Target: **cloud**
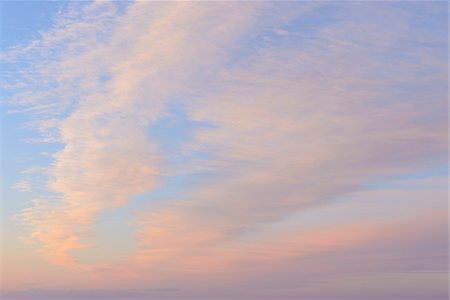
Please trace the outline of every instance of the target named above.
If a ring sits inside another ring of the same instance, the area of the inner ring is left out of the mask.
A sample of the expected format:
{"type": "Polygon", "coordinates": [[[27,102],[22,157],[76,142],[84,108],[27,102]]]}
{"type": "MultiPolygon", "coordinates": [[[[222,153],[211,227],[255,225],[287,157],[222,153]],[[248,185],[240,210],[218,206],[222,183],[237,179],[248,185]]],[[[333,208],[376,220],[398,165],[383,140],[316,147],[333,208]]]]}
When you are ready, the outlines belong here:
{"type": "MultiPolygon", "coordinates": [[[[231,297],[275,295],[277,291],[248,292],[258,282],[278,282],[269,272],[291,270],[294,279],[321,285],[320,277],[331,272],[330,282],[339,271],[357,276],[363,273],[418,271],[435,264],[430,261],[420,265],[409,259],[392,268],[372,250],[378,247],[393,250],[392,259],[398,259],[402,251],[433,231],[432,244],[441,237],[442,219],[418,233],[407,228],[415,222],[376,224],[337,224],[331,234],[329,230],[295,231],[271,237],[270,229],[290,217],[315,208],[328,206],[339,198],[363,189],[376,181],[426,169],[445,163],[447,150],[447,99],[446,42],[442,22],[428,18],[440,4],[415,5],[380,3],[349,4],[305,3],[172,3],[136,2],[125,7],[123,12],[113,2],[94,2],[59,16],[53,29],[28,46],[8,52],[6,58],[24,57],[31,60],[19,86],[23,86],[14,96],[22,110],[33,113],[35,126],[47,141],[57,141],[63,148],[54,153],[47,183],[49,195],[43,195],[21,213],[21,217],[31,228],[30,239],[39,243],[41,252],[52,261],[63,265],[83,268],[97,274],[96,282],[125,284],[151,282],[161,286],[174,282],[194,296],[220,292],[231,297]],[[198,178],[181,196],[149,203],[144,211],[137,212],[137,249],[125,261],[107,265],[87,264],[75,252],[93,246],[89,238],[92,228],[101,213],[127,205],[136,196],[151,192],[178,177],[187,175],[198,178]],[[162,151],[161,141],[152,134],[174,106],[182,112],[186,122],[205,125],[189,129],[191,138],[180,141],[180,151],[168,154],[162,151]],[[355,254],[357,263],[365,254],[372,257],[363,271],[341,265],[347,253],[355,254]],[[237,286],[236,294],[226,293],[224,286],[237,286]],[[200,282],[210,277],[215,279],[210,288],[200,282]],[[416,19],[421,14],[427,17],[426,21],[416,19]],[[317,274],[302,271],[316,268],[317,274]],[[296,275],[292,266],[298,267],[301,273],[296,275]],[[234,277],[244,280],[241,286],[234,277]]],[[[293,281],[287,281],[282,297],[297,295],[293,281]]],[[[430,219],[420,216],[418,224],[426,224],[430,219]]]]}
{"type": "MultiPolygon", "coordinates": [[[[198,144],[215,151],[209,158],[194,162],[218,177],[207,180],[178,202],[149,207],[149,212],[140,214],[139,248],[136,255],[136,266],[142,265],[144,269],[175,270],[187,277],[196,275],[201,278],[216,275],[216,281],[223,282],[228,275],[245,273],[245,267],[238,267],[230,261],[231,257],[246,265],[264,265],[275,255],[275,261],[285,250],[280,248],[269,253],[246,252],[247,237],[261,226],[281,221],[288,216],[334,200],[362,188],[370,182],[414,171],[444,161],[447,147],[446,113],[445,90],[438,88],[444,82],[441,70],[423,75],[423,65],[408,62],[410,58],[420,62],[434,60],[421,50],[408,49],[410,57],[393,64],[382,53],[401,53],[410,42],[414,31],[395,18],[395,24],[401,23],[392,35],[382,38],[375,35],[390,28],[390,22],[380,25],[378,20],[369,20],[362,27],[373,28],[368,37],[360,36],[358,41],[351,38],[359,33],[360,27],[346,21],[326,27],[309,40],[287,41],[283,44],[260,49],[242,66],[235,66],[220,73],[219,92],[210,92],[186,105],[192,119],[215,125],[195,132],[192,147],[198,144]],[[408,88],[413,82],[422,87],[427,86],[436,88],[408,88]],[[381,43],[372,44],[371,38],[381,43]]],[[[351,241],[353,226],[336,228],[336,238],[344,244],[345,253],[349,253],[348,244],[363,244],[366,232],[362,231],[351,241]]],[[[313,233],[315,252],[328,245],[320,240],[320,233],[313,233]]],[[[288,252],[301,253],[303,249],[293,246],[288,252]]],[[[380,7],[375,6],[372,14],[384,14],[380,7]]],[[[347,13],[359,19],[359,9],[347,13]]],[[[400,10],[406,21],[412,16],[406,11],[400,10]]],[[[253,276],[262,270],[256,268],[249,276],[253,276]]],[[[411,259],[403,267],[414,266],[411,259]]]]}
{"type": "Polygon", "coordinates": [[[31,189],[31,187],[30,182],[23,180],[21,180],[13,184],[12,188],[25,192],[29,192],[31,189]]]}
{"type": "Polygon", "coordinates": [[[94,4],[83,6],[82,12],[71,11],[57,19],[55,29],[43,34],[41,39],[22,49],[11,51],[7,57],[22,55],[33,60],[29,70],[24,74],[25,88],[16,92],[14,96],[19,105],[26,105],[25,111],[34,112],[44,137],[51,133],[52,138],[43,141],[57,141],[65,147],[53,155],[54,160],[47,185],[50,192],[54,194],[51,201],[34,201],[35,207],[26,209],[22,217],[33,226],[32,238],[44,245],[45,251],[51,260],[70,265],[75,265],[68,253],[72,250],[87,247],[80,239],[88,235],[90,225],[101,212],[127,203],[132,196],[143,193],[156,186],[159,178],[164,175],[157,143],[148,138],[148,127],[164,114],[167,98],[175,96],[191,84],[190,77],[194,77],[200,71],[186,69],[192,64],[203,70],[220,58],[220,43],[228,43],[246,23],[251,21],[251,15],[259,4],[246,5],[239,15],[230,14],[235,8],[227,4],[196,7],[192,4],[182,3],[146,5],[138,2],[129,6],[126,15],[120,17],[111,3],[94,4]],[[207,47],[191,46],[191,39],[199,39],[207,43],[207,47]],[[199,28],[210,22],[208,35],[200,34],[199,28]],[[220,40],[215,37],[221,31],[220,40]],[[47,219],[46,214],[55,216],[47,219]],[[231,24],[223,29],[225,23],[231,24]],[[105,81],[106,73],[110,79],[105,81]]]}
{"type": "Polygon", "coordinates": [[[446,294],[447,236],[448,235],[444,184],[440,189],[423,190],[413,197],[409,190],[387,190],[376,192],[371,191],[354,195],[339,204],[310,208],[307,213],[300,212],[292,217],[290,222],[283,221],[229,234],[219,218],[212,216],[213,221],[207,222],[205,215],[201,220],[197,214],[190,219],[186,209],[170,214],[156,211],[146,213],[141,216],[143,224],[140,235],[141,249],[128,265],[139,273],[138,277],[163,282],[170,279],[179,282],[184,294],[193,294],[202,299],[208,299],[208,295],[220,295],[224,297],[244,299],[248,298],[287,299],[300,296],[314,299],[345,298],[389,299],[393,297],[403,300],[413,296],[440,299],[446,294]],[[390,215],[382,212],[389,206],[393,211],[390,215]],[[383,280],[393,280],[397,286],[391,286],[383,280]],[[429,292],[429,280],[432,280],[433,292],[429,292]],[[368,281],[367,285],[357,281],[368,281]],[[157,270],[158,276],[151,275],[157,270]]]}

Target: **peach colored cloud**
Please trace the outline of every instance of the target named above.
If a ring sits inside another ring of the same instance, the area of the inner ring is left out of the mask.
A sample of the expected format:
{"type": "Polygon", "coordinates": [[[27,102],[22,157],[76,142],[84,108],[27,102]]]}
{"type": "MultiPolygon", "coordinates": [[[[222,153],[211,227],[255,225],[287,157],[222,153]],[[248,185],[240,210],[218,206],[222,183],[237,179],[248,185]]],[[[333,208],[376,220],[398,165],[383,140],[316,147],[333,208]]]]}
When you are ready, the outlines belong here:
{"type": "MultiPolygon", "coordinates": [[[[417,240],[433,233],[430,243],[436,243],[442,237],[442,214],[423,233],[410,230],[413,219],[375,223],[339,224],[330,229],[296,230],[273,237],[269,230],[290,216],[328,205],[381,179],[415,172],[445,163],[447,148],[447,74],[441,48],[426,47],[427,43],[445,45],[441,31],[419,31],[412,25],[416,12],[407,6],[386,4],[349,5],[337,4],[333,22],[316,25],[312,35],[295,23],[319,12],[327,3],[241,3],[135,2],[119,15],[113,2],[97,2],[59,18],[55,29],[27,48],[12,53],[28,53],[35,58],[48,57],[32,69],[39,75],[31,79],[48,83],[40,90],[25,89],[16,98],[31,111],[38,112],[35,123],[46,141],[58,141],[64,146],[53,154],[47,184],[49,195],[43,195],[20,215],[31,227],[30,239],[38,243],[45,256],[58,264],[87,268],[97,275],[96,284],[143,284],[147,281],[162,285],[173,282],[192,293],[223,291],[232,285],[245,294],[238,280],[251,281],[249,285],[272,280],[270,271],[290,270],[298,280],[307,279],[308,274],[290,269],[289,264],[303,268],[316,267],[315,281],[323,274],[348,270],[349,276],[361,274],[354,268],[347,269],[339,262],[346,253],[369,254],[382,261],[381,271],[421,270],[425,267],[407,261],[392,270],[371,248],[392,246],[395,259],[404,245],[416,245],[417,240]],[[108,265],[91,265],[80,260],[76,252],[92,246],[91,229],[100,214],[129,204],[135,196],[150,192],[175,178],[187,174],[200,177],[181,197],[149,204],[144,211],[137,212],[137,249],[125,261],[108,265]],[[184,110],[187,120],[208,126],[192,129],[192,139],[183,142],[175,157],[190,157],[173,163],[161,147],[162,141],[152,137],[155,124],[167,115],[171,105],[184,110]],[[215,279],[211,289],[201,282],[210,277],[215,279]],[[320,256],[330,264],[318,264],[315,255],[320,256]],[[48,58],[54,50],[59,55],[48,58]]],[[[424,225],[432,220],[419,213],[417,222],[424,225]]]]}
{"type": "Polygon", "coordinates": [[[165,3],[150,5],[138,2],[130,5],[126,15],[112,19],[115,9],[113,4],[104,2],[84,6],[80,13],[75,10],[57,20],[56,29],[42,35],[42,39],[33,43],[28,48],[11,52],[10,56],[21,55],[25,52],[34,57],[46,57],[45,64],[35,66],[33,71],[50,83],[43,90],[33,91],[33,97],[28,89],[16,95],[20,104],[29,106],[30,110],[40,112],[35,123],[43,133],[44,141],[56,141],[63,144],[64,148],[53,155],[54,160],[47,184],[49,191],[55,194],[56,200],[48,201],[34,201],[34,207],[24,210],[23,219],[32,226],[32,239],[42,243],[45,251],[52,261],[71,263],[69,252],[86,246],[82,239],[88,235],[90,226],[100,212],[120,206],[128,202],[132,196],[145,192],[156,186],[159,177],[167,174],[161,166],[162,160],[157,144],[148,138],[148,127],[162,116],[169,97],[186,88],[198,71],[178,72],[194,64],[203,64],[203,68],[220,59],[221,50],[220,43],[230,43],[253,19],[252,15],[262,4],[246,4],[238,15],[232,13],[236,8],[228,4],[198,6],[187,3],[165,3]],[[210,45],[206,48],[191,44],[191,39],[200,39],[210,45]],[[66,49],[55,57],[47,58],[57,48],[66,49]],[[209,22],[207,35],[199,31],[209,22]],[[110,80],[101,79],[103,74],[109,76],[110,80]],[[55,117],[55,113],[61,113],[62,117],[55,117]],[[65,116],[67,110],[72,110],[69,115],[65,116]],[[225,29],[222,24],[230,24],[225,29]],[[220,32],[220,40],[215,39],[220,32]],[[65,93],[65,99],[59,99],[65,93]],[[40,116],[45,113],[46,119],[40,116]]]}

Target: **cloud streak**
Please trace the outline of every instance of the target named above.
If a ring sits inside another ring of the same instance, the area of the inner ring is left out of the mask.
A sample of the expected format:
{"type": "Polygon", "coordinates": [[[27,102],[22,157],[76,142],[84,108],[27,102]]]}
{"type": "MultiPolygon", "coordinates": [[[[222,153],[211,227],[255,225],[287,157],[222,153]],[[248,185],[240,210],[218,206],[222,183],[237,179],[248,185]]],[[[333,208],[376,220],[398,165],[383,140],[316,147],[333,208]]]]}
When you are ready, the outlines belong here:
{"type": "MultiPolygon", "coordinates": [[[[432,232],[429,245],[439,244],[436,261],[441,262],[444,216],[439,213],[429,227],[417,232],[408,227],[415,222],[407,217],[399,223],[341,224],[332,230],[288,230],[275,237],[269,233],[272,228],[284,223],[289,217],[330,205],[338,199],[361,190],[378,180],[415,172],[444,164],[447,151],[447,58],[446,25],[433,19],[441,4],[375,3],[353,4],[325,3],[171,3],[136,2],[124,7],[114,3],[94,2],[59,16],[54,29],[26,47],[5,53],[7,59],[31,59],[21,81],[9,85],[23,87],[11,97],[34,116],[33,126],[41,130],[43,139],[59,143],[63,147],[53,154],[47,184],[48,194],[43,195],[21,213],[21,218],[31,226],[31,240],[39,243],[41,251],[48,259],[62,265],[83,268],[114,282],[142,284],[148,280],[162,286],[174,282],[192,296],[207,297],[218,292],[231,297],[292,297],[303,294],[315,297],[310,287],[296,289],[294,280],[286,282],[284,289],[249,293],[255,282],[278,282],[269,273],[288,269],[294,278],[320,286],[320,281],[334,282],[336,273],[342,272],[353,276],[436,269],[435,261],[425,259],[423,265],[413,263],[414,257],[391,268],[373,249],[390,249],[397,260],[403,248],[415,245],[432,232]],[[149,203],[145,210],[137,212],[137,248],[125,261],[106,266],[84,263],[76,253],[93,245],[89,238],[94,224],[101,214],[129,204],[133,198],[167,185],[170,180],[187,175],[198,178],[181,196],[149,203]],[[182,110],[184,121],[203,125],[189,128],[189,138],[179,140],[180,147],[170,153],[163,152],[164,133],[157,135],[159,122],[168,116],[172,107],[182,110]],[[357,262],[363,264],[360,270],[342,265],[349,253],[353,253],[357,262]],[[198,282],[210,276],[216,279],[209,288],[198,282]],[[239,295],[227,294],[225,286],[238,286],[239,295]],[[240,285],[233,276],[250,283],[240,285]],[[100,270],[114,270],[114,277],[100,270]],[[371,257],[365,262],[361,259],[365,254],[371,257]],[[314,268],[316,273],[304,273],[314,268]]],[[[431,220],[419,214],[417,223],[426,224],[431,220]]],[[[427,257],[429,247],[416,253],[427,257]]],[[[359,297],[363,291],[356,290],[349,297],[359,297]]],[[[399,291],[392,287],[391,296],[399,291]]]]}

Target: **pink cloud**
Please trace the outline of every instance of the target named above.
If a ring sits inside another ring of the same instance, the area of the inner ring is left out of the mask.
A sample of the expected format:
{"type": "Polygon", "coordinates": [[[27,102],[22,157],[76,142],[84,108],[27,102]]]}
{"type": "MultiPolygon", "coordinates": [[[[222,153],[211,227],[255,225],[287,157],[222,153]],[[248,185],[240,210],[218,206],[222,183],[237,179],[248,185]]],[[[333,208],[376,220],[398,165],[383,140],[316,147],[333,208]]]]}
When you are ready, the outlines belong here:
{"type": "MultiPolygon", "coordinates": [[[[113,3],[97,2],[84,6],[84,13],[60,17],[56,29],[44,34],[41,40],[22,50],[35,58],[48,57],[36,66],[36,82],[51,82],[46,87],[32,92],[28,89],[17,96],[18,102],[37,112],[35,124],[47,141],[59,141],[64,147],[53,155],[46,185],[52,197],[36,201],[19,215],[31,227],[29,239],[39,244],[40,253],[56,264],[78,268],[95,277],[84,285],[138,287],[150,282],[156,286],[174,285],[193,297],[205,297],[216,294],[244,297],[293,297],[300,295],[316,296],[317,286],[327,286],[327,292],[358,297],[362,291],[348,286],[359,276],[368,277],[399,272],[402,282],[410,271],[437,270],[442,258],[445,217],[420,199],[424,210],[402,202],[412,212],[395,219],[346,222],[341,219],[331,228],[293,228],[273,234],[272,230],[294,215],[302,218],[309,210],[330,207],[335,201],[356,192],[381,179],[411,173],[444,163],[448,148],[447,105],[445,64],[437,58],[438,50],[410,46],[425,39],[442,43],[442,37],[432,31],[419,34],[409,25],[416,13],[390,4],[336,5],[344,15],[338,14],[334,23],[318,26],[315,34],[309,37],[301,27],[287,30],[288,34],[271,37],[275,29],[286,26],[326,4],[290,3],[274,6],[270,3],[132,3],[120,17],[113,3]],[[136,236],[137,250],[120,262],[91,264],[80,259],[79,253],[88,247],[93,247],[92,228],[101,213],[127,205],[133,199],[185,174],[204,176],[182,195],[169,201],[157,201],[136,214],[138,229],[136,236]],[[209,125],[192,130],[192,140],[182,142],[181,151],[194,154],[205,150],[208,154],[171,163],[168,154],[161,151],[161,141],[151,137],[149,130],[165,116],[170,105],[184,108],[187,121],[209,125]],[[48,56],[57,48],[66,49],[55,58],[48,56]],[[410,256],[401,257],[407,247],[415,247],[410,256]],[[284,271],[291,276],[284,283],[279,277],[284,271]],[[436,247],[419,247],[421,239],[436,247]],[[345,274],[342,285],[337,284],[339,274],[345,274]],[[408,59],[394,58],[407,51],[408,59]]],[[[386,211],[390,208],[384,203],[374,207],[386,211]]],[[[402,292],[390,286],[391,293],[402,292]]]]}

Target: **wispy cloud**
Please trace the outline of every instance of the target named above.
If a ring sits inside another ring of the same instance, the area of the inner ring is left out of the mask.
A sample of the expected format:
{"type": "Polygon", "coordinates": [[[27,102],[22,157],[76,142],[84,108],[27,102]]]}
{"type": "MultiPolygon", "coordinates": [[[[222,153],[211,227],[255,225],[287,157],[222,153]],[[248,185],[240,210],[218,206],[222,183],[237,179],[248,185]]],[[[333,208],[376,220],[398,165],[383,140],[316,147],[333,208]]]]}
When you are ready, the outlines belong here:
{"type": "MultiPolygon", "coordinates": [[[[343,271],[356,276],[376,272],[423,270],[435,265],[431,261],[421,265],[408,260],[392,269],[373,249],[388,247],[397,259],[405,247],[411,247],[431,232],[430,245],[442,238],[442,214],[424,232],[408,228],[413,222],[336,226],[331,237],[329,230],[316,230],[271,236],[269,229],[292,215],[327,205],[337,199],[360,190],[374,181],[424,169],[445,163],[447,150],[447,63],[445,25],[432,19],[441,4],[373,3],[346,4],[334,3],[281,3],[258,2],[238,3],[138,2],[129,4],[123,12],[113,2],[95,2],[59,16],[54,29],[42,34],[41,39],[4,55],[9,59],[30,59],[20,82],[10,84],[21,89],[12,96],[22,110],[34,113],[34,127],[41,131],[45,140],[61,143],[62,149],[54,153],[47,186],[52,196],[36,201],[20,215],[31,227],[31,239],[39,243],[44,254],[55,263],[97,270],[115,270],[115,280],[134,280],[138,275],[163,285],[170,281],[180,283],[194,295],[198,286],[182,276],[215,277],[220,291],[228,284],[239,285],[230,278],[242,273],[244,277],[265,274],[274,270],[289,269],[295,279],[307,280],[307,273],[297,274],[289,264],[302,270],[316,268],[310,279],[319,285],[321,275],[343,271]],[[93,224],[101,213],[128,204],[134,196],[149,192],[186,173],[200,178],[182,197],[148,204],[147,211],[138,212],[137,250],[125,262],[112,266],[91,265],[81,261],[73,251],[92,246],[88,240],[93,224]],[[188,121],[206,125],[191,129],[191,138],[180,142],[180,153],[163,153],[160,141],[152,136],[156,124],[175,106],[180,109],[188,121]],[[371,257],[361,270],[341,265],[347,253],[354,253],[357,263],[364,254],[371,257]],[[266,236],[263,242],[253,242],[257,235],[266,236]],[[425,19],[417,20],[419,12],[425,19]],[[326,262],[319,265],[317,257],[326,262]]],[[[295,288],[290,286],[283,298],[295,295],[295,288]]],[[[416,221],[426,225],[430,220],[421,216],[416,221]]]]}

